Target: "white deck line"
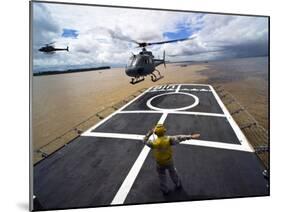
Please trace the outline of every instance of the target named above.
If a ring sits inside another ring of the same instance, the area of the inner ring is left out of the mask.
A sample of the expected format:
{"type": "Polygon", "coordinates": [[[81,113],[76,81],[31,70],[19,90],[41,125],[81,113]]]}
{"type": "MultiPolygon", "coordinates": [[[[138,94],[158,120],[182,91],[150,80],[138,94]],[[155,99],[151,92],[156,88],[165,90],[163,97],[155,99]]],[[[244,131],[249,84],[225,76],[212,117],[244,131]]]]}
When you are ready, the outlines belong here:
{"type": "MultiPolygon", "coordinates": [[[[150,149],[149,147],[145,145],[134,164],[126,177],[122,184],[111,203],[111,205],[122,204],[123,204],[139,172],[144,162],[150,151],[150,149]]],[[[168,114],[167,113],[163,113],[163,114],[158,122],[158,124],[163,124],[168,114]]],[[[154,136],[154,134],[150,136],[150,138],[154,136]]]]}
{"type": "Polygon", "coordinates": [[[172,92],[176,90],[174,89],[163,89],[159,90],[152,90],[148,91],[148,93],[159,92],[166,92],[168,91],[172,92]]]}
{"type": "Polygon", "coordinates": [[[134,99],[130,101],[126,104],[111,114],[96,124],[87,130],[83,133],[80,135],[83,136],[88,133],[90,132],[105,122],[120,111],[122,110],[129,105],[145,94],[152,88],[149,88],[142,93],[136,97],[134,99]]]}
{"type": "Polygon", "coordinates": [[[167,117],[168,113],[164,112],[161,117],[159,121],[158,120],[158,124],[164,124],[165,121],[167,117]]]}
{"type": "Polygon", "coordinates": [[[203,92],[212,92],[212,91],[208,89],[207,91],[205,88],[194,90],[195,89],[183,88],[182,87],[181,91],[190,91],[203,92]]]}
{"type": "Polygon", "coordinates": [[[169,114],[181,114],[185,115],[183,114],[189,115],[193,115],[206,116],[210,116],[221,117],[225,117],[225,114],[212,113],[198,112],[182,111],[176,111],[172,112],[169,112],[169,114]]]}
{"type": "Polygon", "coordinates": [[[199,86],[207,86],[207,87],[212,85],[208,84],[202,84],[190,83],[192,84],[186,83],[182,83],[180,84],[172,84],[175,85],[182,85],[180,86],[185,85],[199,86]]]}
{"type": "Polygon", "coordinates": [[[116,205],[123,204],[134,182],[145,160],[147,156],[150,151],[150,149],[148,146],[144,146],[144,147],[139,155],[131,169],[125,179],[122,184],[111,203],[111,205],[116,205]]]}
{"type": "Polygon", "coordinates": [[[159,94],[150,98],[146,103],[147,107],[148,107],[153,110],[164,111],[172,111],[170,112],[177,111],[181,111],[189,109],[194,107],[198,105],[199,103],[199,99],[198,97],[194,95],[189,93],[179,92],[169,92],[165,93],[159,94]],[[169,95],[180,94],[178,93],[185,95],[193,97],[194,99],[195,100],[193,104],[183,107],[170,109],[160,108],[157,107],[152,105],[151,103],[152,101],[153,100],[161,96],[169,95]]]}
{"type": "Polygon", "coordinates": [[[163,111],[170,114],[175,114],[192,115],[207,116],[224,117],[225,117],[225,114],[212,113],[198,112],[182,111],[168,111],[170,110],[164,111],[166,110],[160,111],[144,110],[137,110],[133,111],[123,111],[117,112],[122,114],[137,113],[163,113],[163,111]]]}
{"type": "Polygon", "coordinates": [[[176,91],[174,92],[177,93],[181,90],[180,89],[181,85],[179,84],[177,87],[176,91]]]}
{"type": "MultiPolygon", "coordinates": [[[[190,139],[192,140],[188,140],[181,142],[181,144],[190,145],[202,146],[216,148],[233,150],[242,151],[252,152],[251,151],[249,148],[244,148],[246,147],[238,144],[235,144],[225,143],[214,141],[202,140],[198,140],[190,139]]],[[[137,140],[143,140],[144,136],[145,135],[130,134],[114,133],[94,132],[90,132],[92,133],[88,133],[87,136],[97,137],[110,138],[124,139],[137,140]]],[[[161,121],[157,122],[160,123],[160,122],[161,121]]],[[[164,120],[164,115],[163,118],[164,120]]]]}
{"type": "Polygon", "coordinates": [[[251,149],[250,149],[246,147],[241,145],[225,143],[212,141],[200,140],[196,140],[190,139],[192,140],[189,140],[181,142],[181,144],[189,145],[202,146],[214,148],[226,149],[231,150],[244,151],[248,152],[252,152],[251,149]]]}
{"type": "MultiPolygon", "coordinates": [[[[148,93],[159,92],[165,92],[170,91],[171,92],[177,90],[175,89],[161,89],[157,90],[151,89],[153,90],[148,91],[148,93]]],[[[210,90],[199,89],[197,90],[195,91],[197,92],[213,92],[210,90]]],[[[191,92],[196,90],[193,90],[185,88],[181,88],[180,92],[181,91],[191,91],[191,92]]]]}
{"type": "Polygon", "coordinates": [[[87,134],[86,132],[84,136],[98,137],[109,138],[118,138],[125,139],[138,140],[142,140],[144,137],[144,135],[132,134],[115,133],[111,133],[97,132],[88,132],[87,134]]]}
{"type": "Polygon", "coordinates": [[[210,84],[209,86],[213,93],[218,103],[226,116],[227,119],[234,131],[240,142],[243,147],[247,149],[251,152],[255,152],[254,151],[253,147],[252,147],[243,133],[240,129],[239,127],[223,103],[214,89],[210,84]]]}

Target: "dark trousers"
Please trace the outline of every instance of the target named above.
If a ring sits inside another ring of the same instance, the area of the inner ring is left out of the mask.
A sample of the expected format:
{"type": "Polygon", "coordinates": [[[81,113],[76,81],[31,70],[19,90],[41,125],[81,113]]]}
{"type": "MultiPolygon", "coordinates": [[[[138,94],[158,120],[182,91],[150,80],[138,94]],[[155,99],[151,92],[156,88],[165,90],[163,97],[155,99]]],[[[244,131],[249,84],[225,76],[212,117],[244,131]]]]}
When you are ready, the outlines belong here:
{"type": "Polygon", "coordinates": [[[173,163],[172,162],[169,164],[164,166],[162,165],[157,164],[157,170],[159,178],[160,184],[160,188],[162,192],[168,192],[167,179],[166,174],[166,170],[168,170],[170,177],[176,186],[179,186],[180,184],[180,179],[177,172],[176,168],[175,168],[173,163]]]}

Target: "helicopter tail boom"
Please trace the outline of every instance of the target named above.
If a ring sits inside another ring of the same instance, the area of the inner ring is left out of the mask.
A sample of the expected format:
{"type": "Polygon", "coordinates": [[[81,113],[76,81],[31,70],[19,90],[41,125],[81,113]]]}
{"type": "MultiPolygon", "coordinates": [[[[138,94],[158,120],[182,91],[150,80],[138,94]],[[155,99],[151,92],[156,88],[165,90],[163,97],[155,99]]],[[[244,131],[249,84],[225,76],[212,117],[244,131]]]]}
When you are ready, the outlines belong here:
{"type": "Polygon", "coordinates": [[[163,59],[154,59],[155,65],[156,66],[163,64],[164,64],[165,69],[166,68],[165,55],[165,50],[163,53],[163,59]]]}

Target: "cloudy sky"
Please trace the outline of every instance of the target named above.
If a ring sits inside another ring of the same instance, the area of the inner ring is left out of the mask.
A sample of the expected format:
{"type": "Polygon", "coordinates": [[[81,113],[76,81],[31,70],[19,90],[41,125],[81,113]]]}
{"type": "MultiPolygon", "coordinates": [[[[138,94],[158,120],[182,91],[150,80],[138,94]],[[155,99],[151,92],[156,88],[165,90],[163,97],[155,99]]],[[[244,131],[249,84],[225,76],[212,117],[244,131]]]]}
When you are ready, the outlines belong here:
{"type": "Polygon", "coordinates": [[[156,57],[161,57],[165,49],[167,61],[198,60],[210,60],[243,57],[266,56],[268,53],[268,22],[267,18],[261,17],[256,17],[221,15],[197,13],[177,12],[101,7],[40,3],[33,3],[33,54],[34,58],[33,63],[34,71],[54,70],[78,67],[90,67],[103,65],[118,66],[124,66],[132,52],[137,53],[140,49],[136,48],[136,44],[128,40],[152,42],[190,37],[194,39],[180,42],[152,46],[146,49],[151,50],[156,57]],[[42,53],[37,50],[49,42],[56,42],[54,47],[61,48],[69,47],[69,52],[64,51],[51,54],[42,53]]]}

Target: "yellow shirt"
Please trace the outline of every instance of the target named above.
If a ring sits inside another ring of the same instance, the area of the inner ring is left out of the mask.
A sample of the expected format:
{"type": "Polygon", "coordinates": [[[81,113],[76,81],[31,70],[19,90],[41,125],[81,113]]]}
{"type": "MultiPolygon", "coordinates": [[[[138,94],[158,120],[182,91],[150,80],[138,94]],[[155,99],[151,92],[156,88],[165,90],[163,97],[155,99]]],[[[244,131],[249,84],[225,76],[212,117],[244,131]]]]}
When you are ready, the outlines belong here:
{"type": "Polygon", "coordinates": [[[163,166],[171,164],[172,160],[172,145],[175,145],[183,141],[188,140],[192,138],[191,135],[185,135],[167,136],[163,136],[159,137],[153,141],[149,140],[149,138],[152,134],[150,131],[143,139],[144,144],[150,147],[153,151],[153,155],[159,165],[163,165],[163,166]]]}
{"type": "Polygon", "coordinates": [[[170,141],[170,138],[167,136],[161,136],[163,137],[159,137],[153,142],[151,142],[151,147],[153,150],[153,155],[159,165],[169,165],[172,161],[172,149],[170,141]]]}

